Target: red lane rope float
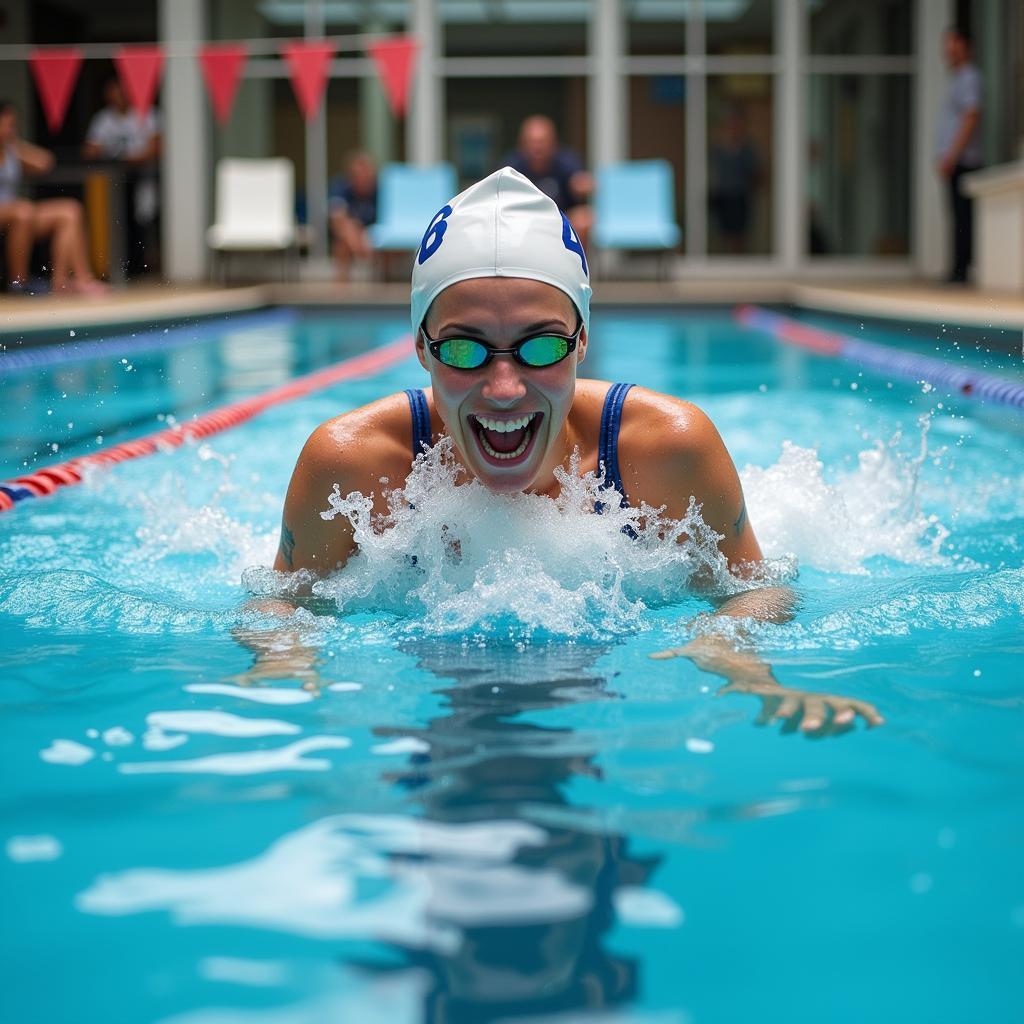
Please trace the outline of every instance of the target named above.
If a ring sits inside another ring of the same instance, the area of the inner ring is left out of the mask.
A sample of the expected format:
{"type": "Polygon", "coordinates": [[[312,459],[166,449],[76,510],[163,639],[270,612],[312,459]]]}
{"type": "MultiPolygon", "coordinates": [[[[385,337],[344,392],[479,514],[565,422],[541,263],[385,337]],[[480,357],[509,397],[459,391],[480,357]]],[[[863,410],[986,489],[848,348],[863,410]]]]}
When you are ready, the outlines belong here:
{"type": "Polygon", "coordinates": [[[38,469],[31,473],[0,483],[0,512],[8,511],[21,501],[48,495],[60,488],[80,483],[87,467],[110,466],[128,460],[142,457],[235,427],[268,409],[346,380],[374,375],[408,357],[413,351],[412,336],[405,337],[331,366],[297,378],[269,391],[210,411],[184,423],[92,453],[38,469]]]}

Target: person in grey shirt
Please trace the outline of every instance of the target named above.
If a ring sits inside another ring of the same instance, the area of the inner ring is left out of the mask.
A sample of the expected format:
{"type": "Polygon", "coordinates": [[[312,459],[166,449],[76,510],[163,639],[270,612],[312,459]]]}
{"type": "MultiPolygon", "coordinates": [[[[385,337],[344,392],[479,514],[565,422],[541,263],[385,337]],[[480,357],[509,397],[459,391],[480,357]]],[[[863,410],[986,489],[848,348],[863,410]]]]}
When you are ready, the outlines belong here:
{"type": "Polygon", "coordinates": [[[938,124],[936,153],[938,173],[948,181],[952,218],[953,251],[951,272],[948,280],[952,283],[965,283],[972,256],[973,217],[972,200],[963,192],[962,176],[981,167],[983,160],[981,135],[982,79],[978,68],[971,62],[972,48],[970,39],[964,31],[951,27],[944,36],[944,55],[951,72],[950,86],[941,110],[938,124]]]}

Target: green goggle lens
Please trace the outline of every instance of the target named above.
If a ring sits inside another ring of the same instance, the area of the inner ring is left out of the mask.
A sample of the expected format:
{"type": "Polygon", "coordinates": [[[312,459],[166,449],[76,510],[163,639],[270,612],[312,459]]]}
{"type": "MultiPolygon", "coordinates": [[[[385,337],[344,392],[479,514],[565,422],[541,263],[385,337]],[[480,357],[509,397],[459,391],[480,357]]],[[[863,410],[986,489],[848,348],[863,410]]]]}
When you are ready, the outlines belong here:
{"type": "MultiPolygon", "coordinates": [[[[524,340],[516,349],[520,361],[529,366],[538,368],[552,365],[560,361],[568,354],[570,343],[568,339],[553,335],[542,335],[524,340]]],[[[489,353],[487,346],[473,339],[455,338],[438,342],[437,355],[441,362],[448,366],[460,369],[474,369],[480,367],[487,361],[489,353]]]]}
{"type": "Polygon", "coordinates": [[[486,361],[488,354],[486,347],[472,339],[455,338],[440,342],[438,350],[438,358],[445,364],[452,367],[462,369],[471,369],[479,367],[486,361]]]}
{"type": "Polygon", "coordinates": [[[569,349],[569,343],[565,337],[543,335],[526,340],[519,349],[520,358],[529,366],[538,367],[552,365],[565,357],[569,349]]]}

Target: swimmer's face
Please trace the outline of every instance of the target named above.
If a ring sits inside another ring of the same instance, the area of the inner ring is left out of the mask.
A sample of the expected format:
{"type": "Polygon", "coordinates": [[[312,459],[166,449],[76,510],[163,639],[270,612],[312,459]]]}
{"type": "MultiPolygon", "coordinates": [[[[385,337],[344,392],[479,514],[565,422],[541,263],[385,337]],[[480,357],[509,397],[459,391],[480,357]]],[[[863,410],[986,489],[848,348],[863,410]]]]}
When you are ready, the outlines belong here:
{"type": "MultiPolygon", "coordinates": [[[[577,364],[586,355],[586,335],[582,331],[576,350],[551,367],[526,367],[509,356],[497,356],[480,369],[462,370],[443,365],[427,349],[421,334],[417,339],[417,351],[421,362],[431,375],[434,404],[468,471],[488,488],[505,493],[548,487],[554,468],[563,462],[567,453],[566,422],[574,396],[577,364]],[[529,424],[509,430],[494,430],[526,419],[529,424]]],[[[575,332],[579,320],[573,304],[564,293],[550,285],[526,279],[488,278],[459,282],[444,290],[432,303],[423,326],[434,340],[469,336],[506,350],[521,339],[546,332],[568,336],[575,332]]]]}

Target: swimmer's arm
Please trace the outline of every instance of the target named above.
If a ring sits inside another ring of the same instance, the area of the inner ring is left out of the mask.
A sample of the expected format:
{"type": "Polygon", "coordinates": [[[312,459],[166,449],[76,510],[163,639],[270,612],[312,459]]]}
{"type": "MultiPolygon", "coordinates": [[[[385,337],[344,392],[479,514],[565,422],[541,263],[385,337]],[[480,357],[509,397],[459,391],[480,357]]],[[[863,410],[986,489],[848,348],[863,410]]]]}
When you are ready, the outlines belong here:
{"type": "Polygon", "coordinates": [[[342,447],[327,425],[323,425],[312,434],[301,452],[291,479],[285,501],[279,545],[274,564],[275,570],[289,572],[305,569],[323,577],[344,565],[355,548],[351,526],[342,515],[327,521],[319,514],[329,508],[328,497],[337,481],[343,494],[355,488],[346,486],[348,471],[337,455],[342,447]]]}

